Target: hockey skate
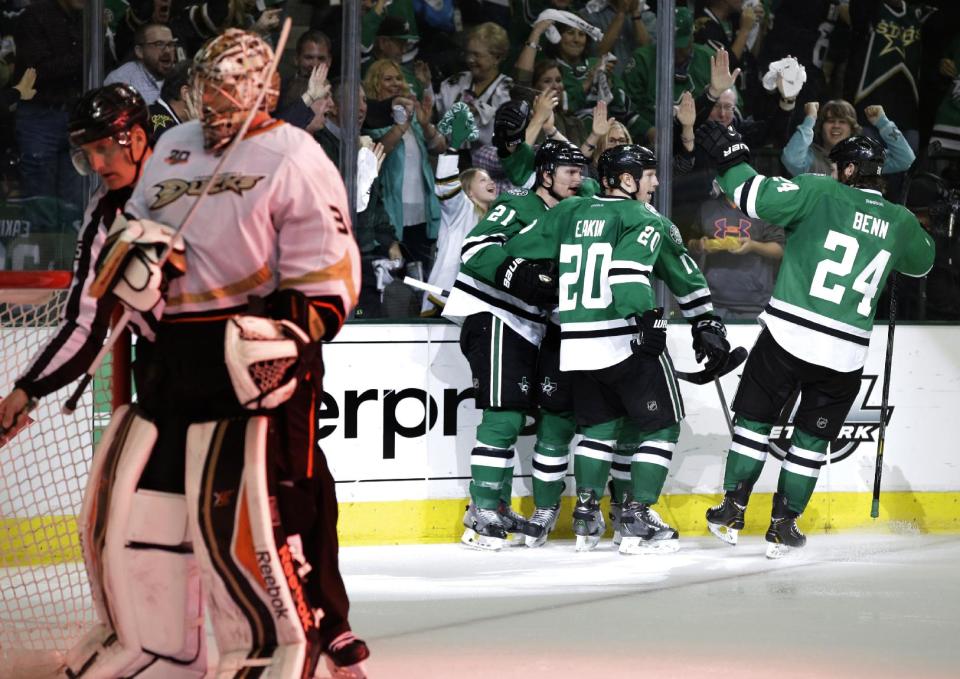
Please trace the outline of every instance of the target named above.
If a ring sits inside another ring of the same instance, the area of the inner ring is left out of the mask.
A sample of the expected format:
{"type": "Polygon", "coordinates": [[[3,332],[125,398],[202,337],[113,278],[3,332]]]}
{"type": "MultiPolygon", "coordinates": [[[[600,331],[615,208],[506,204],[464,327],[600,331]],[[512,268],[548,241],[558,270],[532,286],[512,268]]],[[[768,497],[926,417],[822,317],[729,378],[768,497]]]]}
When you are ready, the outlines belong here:
{"type": "Polygon", "coordinates": [[[504,530],[508,533],[507,544],[510,546],[521,546],[524,544],[525,534],[528,529],[528,520],[522,515],[513,510],[511,506],[505,502],[501,501],[498,510],[504,530]]]}
{"type": "Polygon", "coordinates": [[[766,557],[772,559],[777,559],[787,555],[792,550],[802,548],[806,542],[806,536],[801,532],[796,523],[799,514],[788,509],[786,497],[780,494],[774,494],[771,521],[765,537],[767,544],[766,557]]]}
{"type": "Polygon", "coordinates": [[[679,548],[679,535],[677,531],[662,521],[658,513],[647,504],[634,501],[628,501],[622,507],[621,521],[620,526],[622,538],[619,548],[619,553],[625,555],[635,555],[676,552],[679,548]]]}
{"type": "Polygon", "coordinates": [[[576,551],[590,551],[596,548],[606,528],[603,516],[599,506],[599,501],[594,491],[578,491],[577,504],[573,513],[573,529],[577,536],[576,551]]]}
{"type": "Polygon", "coordinates": [[[716,537],[725,543],[733,546],[737,545],[739,531],[745,526],[744,516],[751,489],[742,480],[734,491],[726,491],[722,503],[707,510],[706,517],[709,531],[716,537]]]}
{"type": "Polygon", "coordinates": [[[477,508],[472,501],[467,507],[463,519],[463,523],[466,529],[461,538],[463,544],[474,549],[489,551],[498,551],[506,545],[507,539],[507,532],[503,523],[503,515],[497,510],[477,508]]]}
{"type": "Polygon", "coordinates": [[[363,663],[370,655],[369,649],[363,640],[359,639],[351,632],[345,632],[332,641],[325,652],[325,663],[332,679],[366,679],[367,675],[363,663]]]}
{"type": "Polygon", "coordinates": [[[623,503],[611,499],[608,515],[611,522],[611,526],[613,527],[613,537],[612,541],[615,546],[619,546],[622,540],[621,519],[623,503]]]}
{"type": "Polygon", "coordinates": [[[560,504],[550,507],[537,507],[534,512],[531,518],[527,523],[525,541],[527,547],[534,548],[542,546],[546,541],[549,534],[554,528],[558,519],[560,504]]]}

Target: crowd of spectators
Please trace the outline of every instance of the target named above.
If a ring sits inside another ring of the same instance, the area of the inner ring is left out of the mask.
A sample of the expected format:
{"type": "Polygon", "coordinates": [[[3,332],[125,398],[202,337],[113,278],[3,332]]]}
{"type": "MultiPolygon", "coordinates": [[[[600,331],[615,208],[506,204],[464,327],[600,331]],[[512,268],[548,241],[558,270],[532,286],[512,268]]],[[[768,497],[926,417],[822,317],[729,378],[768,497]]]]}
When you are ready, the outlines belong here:
{"type": "MultiPolygon", "coordinates": [[[[275,116],[306,130],[339,165],[345,123],[339,115],[345,93],[359,87],[360,147],[356,234],[363,255],[364,283],[357,318],[405,318],[438,313],[443,295],[429,295],[401,283],[408,274],[443,288],[451,285],[458,243],[497,193],[530,183],[532,150],[546,139],[564,138],[576,144],[593,164],[609,145],[632,142],[655,146],[657,2],[645,0],[363,0],[360,36],[342,36],[342,3],[312,0],[310,25],[298,27],[292,58],[282,64],[282,87],[275,116]],[[499,107],[523,101],[530,112],[524,142],[513,159],[494,140],[494,118],[499,107]],[[362,84],[341,83],[339,57],[344,42],[361,49],[362,84]]],[[[917,319],[960,319],[960,254],[953,222],[960,203],[960,71],[959,3],[903,0],[676,0],[673,148],[656,150],[674,169],[672,216],[709,279],[718,311],[728,319],[755,319],[772,290],[784,241],[782,228],[746,217],[716,189],[712,166],[695,145],[695,129],[707,119],[738,127],[764,174],[830,173],[829,151],[838,141],[857,133],[874,136],[887,147],[886,198],[912,206],[937,240],[938,261],[929,279],[902,287],[907,313],[917,319]]],[[[84,202],[83,186],[70,161],[65,122],[83,82],[83,0],[0,0],[0,213],[3,268],[66,267],[72,247],[46,248],[14,259],[17,243],[43,233],[75,234],[84,202]]],[[[137,88],[151,106],[152,139],[190,118],[189,59],[205,40],[231,25],[275,37],[284,8],[268,0],[106,0],[105,82],[127,82],[137,88]]]]}

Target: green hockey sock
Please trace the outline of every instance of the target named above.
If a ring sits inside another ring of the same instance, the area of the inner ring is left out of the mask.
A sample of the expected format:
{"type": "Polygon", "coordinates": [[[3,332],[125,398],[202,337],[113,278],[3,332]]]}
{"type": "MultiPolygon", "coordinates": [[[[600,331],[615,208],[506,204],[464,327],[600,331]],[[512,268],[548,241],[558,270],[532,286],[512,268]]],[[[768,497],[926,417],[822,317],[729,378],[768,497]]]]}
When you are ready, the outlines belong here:
{"type": "Polygon", "coordinates": [[[583,437],[579,442],[575,450],[574,465],[577,491],[586,490],[593,490],[598,498],[603,496],[607,480],[609,476],[614,452],[614,448],[620,427],[620,420],[586,427],[582,431],[583,437]]]}
{"type": "Polygon", "coordinates": [[[734,434],[726,462],[724,478],[724,490],[731,491],[736,489],[739,482],[744,481],[751,489],[761,474],[768,452],[768,440],[773,425],[749,420],[737,414],[734,420],[734,434]]]}
{"type": "Polygon", "coordinates": [[[552,507],[558,504],[565,487],[565,478],[568,466],[569,444],[575,434],[575,424],[572,413],[557,413],[541,410],[532,464],[533,492],[535,507],[552,507]]]}
{"type": "MultiPolygon", "coordinates": [[[[477,446],[471,452],[471,475],[470,492],[471,498],[477,507],[487,509],[496,509],[501,501],[505,487],[510,488],[512,484],[513,467],[515,454],[513,449],[506,449],[477,446]]],[[[511,496],[507,491],[507,503],[511,496]]]]}
{"type": "Polygon", "coordinates": [[[515,443],[523,427],[525,419],[524,413],[520,411],[489,408],[483,410],[481,423],[477,427],[476,435],[477,441],[476,446],[505,449],[511,448],[515,443]]]}
{"type": "Polygon", "coordinates": [[[807,505],[816,485],[820,469],[825,462],[830,441],[816,437],[795,428],[791,442],[791,446],[782,464],[778,482],[778,493],[786,497],[788,509],[801,514],[807,505]]]}
{"type": "Polygon", "coordinates": [[[615,448],[611,471],[611,502],[622,503],[625,497],[631,493],[631,459],[637,444],[618,442],[615,448]]]}
{"type": "Polygon", "coordinates": [[[680,433],[680,425],[676,424],[669,427],[654,431],[638,432],[640,440],[633,451],[631,462],[631,494],[634,500],[651,505],[657,502],[665,482],[680,433]]]}

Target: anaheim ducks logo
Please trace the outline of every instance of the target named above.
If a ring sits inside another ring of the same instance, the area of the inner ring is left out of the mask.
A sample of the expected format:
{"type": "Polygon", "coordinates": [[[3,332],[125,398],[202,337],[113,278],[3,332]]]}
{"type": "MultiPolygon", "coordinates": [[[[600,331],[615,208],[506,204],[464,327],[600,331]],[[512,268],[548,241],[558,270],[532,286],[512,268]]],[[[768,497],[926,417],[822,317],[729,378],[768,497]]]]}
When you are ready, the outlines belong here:
{"type": "MultiPolygon", "coordinates": [[[[155,185],[158,194],[149,209],[154,210],[162,208],[174,202],[185,195],[195,197],[200,195],[205,183],[209,181],[210,177],[202,177],[190,181],[179,179],[169,179],[155,185]]],[[[264,176],[255,176],[232,173],[224,173],[216,176],[215,180],[208,192],[210,196],[229,191],[241,196],[244,191],[252,190],[264,176]]]]}

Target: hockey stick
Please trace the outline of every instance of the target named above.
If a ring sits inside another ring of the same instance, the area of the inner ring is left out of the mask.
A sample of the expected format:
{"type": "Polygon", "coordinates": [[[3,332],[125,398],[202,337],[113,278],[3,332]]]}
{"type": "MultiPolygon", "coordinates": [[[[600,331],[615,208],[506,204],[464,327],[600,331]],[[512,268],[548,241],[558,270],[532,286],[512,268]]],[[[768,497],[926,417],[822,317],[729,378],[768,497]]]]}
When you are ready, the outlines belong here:
{"type": "Polygon", "coordinates": [[[729,354],[724,364],[720,369],[714,370],[702,370],[696,373],[676,371],[674,377],[694,384],[703,385],[725,375],[739,367],[746,359],[748,355],[748,351],[743,347],[735,347],[729,354]]]}
{"type": "MultiPolygon", "coordinates": [[[[262,86],[243,124],[214,167],[209,178],[203,185],[202,189],[179,225],[173,233],[169,244],[165,246],[160,254],[157,266],[161,269],[173,252],[173,244],[192,219],[199,205],[208,194],[221,169],[247,133],[269,90],[269,85],[278,66],[292,26],[292,20],[288,16],[283,24],[278,38],[274,56],[264,75],[262,86]]],[[[69,399],[64,403],[63,410],[66,414],[71,414],[75,411],[80,398],[118,339],[132,318],[131,310],[125,307],[113,330],[69,399]]]]}
{"type": "Polygon", "coordinates": [[[450,291],[416,279],[409,276],[405,276],[402,282],[406,285],[436,295],[447,297],[450,295],[450,291]]]}
{"type": "Polygon", "coordinates": [[[722,387],[719,377],[718,376],[713,379],[721,406],[731,437],[734,437],[734,428],[730,412],[722,387]]]}
{"type": "Polygon", "coordinates": [[[882,394],[881,407],[876,459],[872,502],[870,514],[872,518],[879,518],[879,501],[886,428],[889,409],[889,397],[896,318],[896,293],[898,276],[896,272],[892,272],[890,278],[890,293],[887,341],[884,370],[884,380],[882,394]]]}

